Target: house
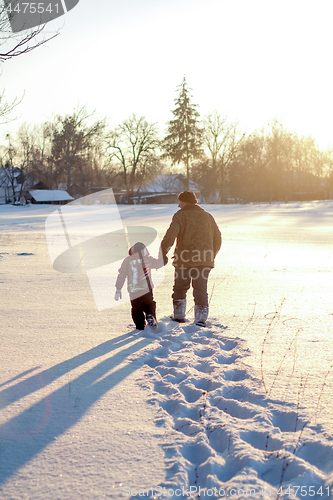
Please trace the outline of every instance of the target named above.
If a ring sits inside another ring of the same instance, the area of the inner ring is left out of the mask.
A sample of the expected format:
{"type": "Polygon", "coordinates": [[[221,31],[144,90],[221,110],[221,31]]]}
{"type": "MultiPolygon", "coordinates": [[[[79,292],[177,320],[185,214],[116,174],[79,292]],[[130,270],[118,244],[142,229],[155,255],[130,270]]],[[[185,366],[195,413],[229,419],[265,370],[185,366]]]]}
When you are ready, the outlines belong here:
{"type": "Polygon", "coordinates": [[[52,190],[42,181],[37,180],[17,167],[4,166],[6,167],[0,167],[0,203],[24,203],[27,201],[35,204],[39,203],[64,204],[75,199],[64,190],[52,190]]]}
{"type": "Polygon", "coordinates": [[[29,190],[26,196],[27,201],[29,201],[34,204],[65,204],[75,199],[65,191],[61,190],[51,190],[33,189],[29,190]]]}
{"type": "Polygon", "coordinates": [[[26,179],[25,175],[19,168],[15,167],[6,167],[0,167],[0,204],[18,202],[22,196],[22,185],[26,179]]]}
{"type": "MultiPolygon", "coordinates": [[[[140,190],[133,198],[134,203],[146,203],[150,204],[163,203],[178,203],[178,197],[179,193],[187,189],[186,187],[187,181],[186,177],[181,174],[161,174],[154,179],[141,186],[140,190]]],[[[191,180],[189,182],[189,190],[195,193],[200,203],[204,202],[203,196],[201,194],[201,188],[198,184],[191,180]]]]}

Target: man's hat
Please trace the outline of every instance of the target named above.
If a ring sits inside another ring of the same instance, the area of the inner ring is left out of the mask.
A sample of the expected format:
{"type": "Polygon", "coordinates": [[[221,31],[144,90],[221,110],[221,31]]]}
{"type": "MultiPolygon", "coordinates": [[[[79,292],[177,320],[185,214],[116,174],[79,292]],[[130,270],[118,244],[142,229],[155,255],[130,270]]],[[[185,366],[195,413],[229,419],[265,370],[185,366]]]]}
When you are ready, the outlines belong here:
{"type": "Polygon", "coordinates": [[[185,192],[181,192],[178,197],[178,200],[181,201],[192,204],[197,204],[198,202],[198,201],[194,192],[190,191],[183,191],[185,192]]]}

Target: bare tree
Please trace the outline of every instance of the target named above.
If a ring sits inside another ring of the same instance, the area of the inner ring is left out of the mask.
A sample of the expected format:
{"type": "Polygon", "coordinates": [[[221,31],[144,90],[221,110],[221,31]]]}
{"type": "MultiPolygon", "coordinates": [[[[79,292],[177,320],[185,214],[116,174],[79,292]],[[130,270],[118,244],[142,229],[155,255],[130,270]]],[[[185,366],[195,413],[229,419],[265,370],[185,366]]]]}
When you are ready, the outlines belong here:
{"type": "Polygon", "coordinates": [[[53,180],[52,179],[53,160],[52,153],[52,123],[48,121],[39,125],[31,125],[27,123],[23,123],[19,128],[15,136],[13,141],[18,152],[15,162],[18,167],[27,174],[25,186],[31,188],[36,180],[41,181],[49,187],[52,187],[53,180]]]}
{"type": "MultiPolygon", "coordinates": [[[[223,202],[223,195],[226,182],[227,172],[235,158],[241,142],[245,135],[239,132],[237,123],[229,121],[227,117],[222,115],[215,110],[203,119],[203,145],[206,151],[206,160],[199,165],[201,172],[199,182],[205,184],[205,195],[211,194],[214,190],[218,189],[223,202]]],[[[198,164],[196,168],[198,173],[198,164]]]]}
{"type": "Polygon", "coordinates": [[[139,118],[134,114],[126,120],[113,131],[109,134],[108,143],[109,157],[111,162],[116,162],[122,171],[127,195],[129,199],[133,196],[135,190],[138,192],[143,182],[151,172],[156,171],[160,166],[157,152],[160,144],[156,127],[154,123],[148,123],[144,117],[139,118]]]}
{"type": "Polygon", "coordinates": [[[58,116],[55,121],[53,128],[52,149],[52,155],[54,160],[55,172],[58,176],[58,178],[63,177],[67,185],[67,190],[71,185],[73,173],[77,176],[81,173],[81,179],[84,179],[84,169],[91,165],[92,150],[94,145],[94,141],[104,132],[105,126],[105,121],[104,119],[91,122],[91,119],[95,117],[95,112],[89,113],[85,106],[76,110],[70,115],[64,117],[58,116]]]}
{"type": "MultiPolygon", "coordinates": [[[[88,113],[84,107],[75,111],[70,115],[64,117],[56,116],[38,126],[33,126],[26,123],[20,126],[17,132],[10,137],[11,145],[10,151],[15,152],[15,156],[11,155],[11,163],[26,174],[25,188],[31,188],[38,180],[50,188],[56,188],[61,183],[66,184],[66,188],[70,189],[73,183],[79,184],[80,190],[75,186],[76,194],[83,193],[85,189],[95,186],[109,186],[115,181],[120,184],[119,168],[111,164],[105,149],[106,143],[104,133],[104,120],[93,119],[93,113],[88,113]]],[[[8,146],[3,148],[4,162],[8,161],[8,146]]]]}
{"type": "Polygon", "coordinates": [[[40,148],[39,137],[37,137],[37,127],[32,127],[25,123],[19,129],[15,135],[7,134],[6,137],[8,144],[1,147],[0,160],[2,166],[1,175],[2,185],[10,186],[12,193],[11,198],[14,203],[21,198],[24,190],[32,187],[32,182],[36,178],[34,166],[40,155],[40,148]]]}
{"type": "Polygon", "coordinates": [[[317,184],[316,188],[318,193],[323,193],[323,197],[327,200],[333,192],[333,151],[329,148],[325,150],[320,150],[315,141],[313,141],[311,152],[311,165],[313,174],[317,184]]]}
{"type": "Polygon", "coordinates": [[[268,185],[265,151],[265,138],[263,134],[258,132],[254,132],[245,138],[242,142],[229,170],[229,179],[228,186],[233,198],[239,201],[265,200],[268,195],[269,183],[268,185]]]}
{"type": "Polygon", "coordinates": [[[290,180],[293,174],[293,151],[294,153],[297,135],[292,133],[285,129],[283,125],[275,118],[269,125],[269,129],[266,135],[265,140],[266,164],[269,177],[269,181],[270,201],[285,199],[289,194],[293,186],[290,180]]]}
{"type": "Polygon", "coordinates": [[[14,120],[14,118],[10,118],[10,116],[12,112],[21,102],[23,98],[23,97],[20,99],[16,98],[10,103],[6,100],[5,95],[5,91],[3,90],[0,94],[0,124],[4,124],[9,122],[10,121],[14,120]]]}
{"type": "MultiPolygon", "coordinates": [[[[30,52],[36,48],[44,44],[58,35],[58,32],[51,36],[41,38],[40,35],[42,34],[45,24],[36,28],[25,30],[19,33],[13,33],[11,25],[11,19],[12,13],[8,11],[8,2],[4,2],[4,0],[0,0],[0,63],[3,63],[8,60],[30,52]]],[[[14,99],[10,104],[5,97],[5,91],[0,92],[0,123],[4,124],[11,120],[9,117],[14,109],[19,105],[23,98],[24,97],[14,99]]]]}
{"type": "Polygon", "coordinates": [[[44,30],[45,24],[40,26],[22,31],[18,33],[13,32],[11,24],[12,17],[16,14],[8,10],[8,2],[1,0],[0,7],[0,62],[4,62],[12,58],[14,58],[27,53],[44,44],[58,35],[58,31],[54,35],[41,39],[39,37],[44,30]]]}
{"type": "Polygon", "coordinates": [[[329,148],[325,151],[325,172],[324,176],[326,191],[327,189],[327,198],[333,199],[333,147],[329,148]]]}

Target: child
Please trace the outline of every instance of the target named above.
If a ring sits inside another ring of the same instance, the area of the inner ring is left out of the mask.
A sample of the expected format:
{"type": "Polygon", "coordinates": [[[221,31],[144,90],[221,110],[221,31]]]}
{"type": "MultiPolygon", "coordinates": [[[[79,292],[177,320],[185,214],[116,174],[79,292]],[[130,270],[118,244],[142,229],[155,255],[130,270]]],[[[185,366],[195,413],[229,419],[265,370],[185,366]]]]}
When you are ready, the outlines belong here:
{"type": "Polygon", "coordinates": [[[156,317],[156,303],[153,298],[153,285],[151,277],[151,268],[158,269],[164,265],[163,258],[155,259],[150,255],[146,247],[143,243],[139,242],[129,249],[129,256],[125,258],[121,265],[115,286],[116,286],[115,300],[121,299],[121,290],[127,277],[127,288],[130,296],[131,304],[131,310],[132,318],[138,330],[143,330],[147,321],[148,325],[153,329],[157,328],[156,317]]]}

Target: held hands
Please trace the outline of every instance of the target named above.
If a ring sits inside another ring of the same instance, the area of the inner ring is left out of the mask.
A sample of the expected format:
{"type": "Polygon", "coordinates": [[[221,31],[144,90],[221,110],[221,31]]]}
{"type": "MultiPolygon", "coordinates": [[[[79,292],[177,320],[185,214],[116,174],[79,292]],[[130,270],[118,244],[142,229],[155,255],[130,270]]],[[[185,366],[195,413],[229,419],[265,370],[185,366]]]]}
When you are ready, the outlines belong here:
{"type": "MultiPolygon", "coordinates": [[[[168,262],[168,258],[166,254],[163,252],[161,246],[159,249],[158,259],[160,260],[162,257],[163,261],[163,265],[166,266],[168,262]]],[[[167,249],[168,252],[171,249],[167,249]]]]}
{"type": "Polygon", "coordinates": [[[121,290],[116,290],[115,295],[115,297],[114,297],[116,301],[117,301],[122,298],[122,295],[121,290]]]}

